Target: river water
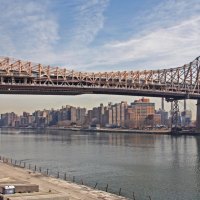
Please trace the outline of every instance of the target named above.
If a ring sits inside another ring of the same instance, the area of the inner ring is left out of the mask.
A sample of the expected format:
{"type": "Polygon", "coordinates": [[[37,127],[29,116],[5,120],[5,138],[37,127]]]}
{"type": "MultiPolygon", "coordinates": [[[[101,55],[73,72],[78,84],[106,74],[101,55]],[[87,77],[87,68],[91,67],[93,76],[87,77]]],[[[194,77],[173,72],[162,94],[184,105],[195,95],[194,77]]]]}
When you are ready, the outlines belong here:
{"type": "Polygon", "coordinates": [[[200,200],[200,137],[186,136],[180,136],[156,135],[112,133],[98,133],[66,131],[51,131],[5,130],[0,130],[0,155],[19,160],[25,161],[33,166],[35,165],[40,166],[42,170],[50,169],[50,173],[55,175],[59,171],[61,177],[66,172],[68,179],[72,180],[73,175],[77,183],[82,181],[87,185],[93,186],[98,183],[97,188],[105,190],[108,183],[108,191],[118,194],[120,187],[122,195],[127,197],[132,198],[134,192],[136,200],[148,199],[149,194],[152,200],[200,200]]]}

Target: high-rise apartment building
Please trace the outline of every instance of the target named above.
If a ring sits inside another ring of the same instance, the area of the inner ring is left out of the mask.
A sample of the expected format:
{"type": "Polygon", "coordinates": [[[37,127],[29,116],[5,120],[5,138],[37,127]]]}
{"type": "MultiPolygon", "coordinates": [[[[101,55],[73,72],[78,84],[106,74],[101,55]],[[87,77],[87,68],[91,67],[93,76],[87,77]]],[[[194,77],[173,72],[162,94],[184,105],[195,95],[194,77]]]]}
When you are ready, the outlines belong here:
{"type": "Polygon", "coordinates": [[[80,125],[82,125],[85,121],[86,112],[86,108],[82,108],[78,107],[77,110],[76,114],[76,118],[80,125]]]}
{"type": "Polygon", "coordinates": [[[116,103],[118,104],[115,104],[116,110],[116,126],[121,126],[121,112],[120,103],[116,103]]]}
{"type": "Polygon", "coordinates": [[[186,110],[182,112],[181,112],[182,126],[184,126],[185,127],[190,126],[192,119],[192,111],[190,110],[186,110]]]}
{"type": "MultiPolygon", "coordinates": [[[[101,112],[102,118],[102,120],[100,124],[101,126],[118,127],[124,127],[125,123],[126,114],[127,102],[122,102],[113,105],[112,103],[109,103],[108,106],[104,107],[104,110],[103,115],[101,112]]],[[[101,109],[103,110],[102,107],[101,109]]]]}
{"type": "Polygon", "coordinates": [[[112,114],[112,109],[108,108],[105,110],[104,117],[103,115],[104,121],[103,126],[105,127],[108,126],[106,127],[111,127],[113,125],[112,114]]]}
{"type": "Polygon", "coordinates": [[[15,122],[18,121],[19,121],[19,117],[13,112],[9,113],[1,114],[1,119],[3,126],[10,126],[14,127],[15,126],[15,122]]]}
{"type": "Polygon", "coordinates": [[[126,113],[127,108],[128,106],[127,102],[123,101],[120,103],[120,125],[121,127],[125,127],[126,113]]]}
{"type": "Polygon", "coordinates": [[[75,107],[70,107],[70,121],[75,123],[77,120],[77,111],[75,107]]]}
{"type": "Polygon", "coordinates": [[[127,111],[127,115],[126,126],[130,128],[133,128],[140,129],[144,127],[145,127],[145,123],[146,119],[149,115],[154,115],[155,113],[155,103],[151,103],[149,99],[145,98],[141,98],[143,99],[135,100],[133,103],[132,102],[130,107],[128,107],[127,111]]]}
{"type": "Polygon", "coordinates": [[[112,124],[116,126],[117,124],[117,119],[116,121],[117,114],[117,110],[115,105],[113,105],[112,108],[112,124]]]}
{"type": "Polygon", "coordinates": [[[159,109],[159,110],[155,112],[158,114],[160,114],[161,118],[161,125],[169,126],[169,119],[168,112],[164,111],[166,110],[159,109]]]}

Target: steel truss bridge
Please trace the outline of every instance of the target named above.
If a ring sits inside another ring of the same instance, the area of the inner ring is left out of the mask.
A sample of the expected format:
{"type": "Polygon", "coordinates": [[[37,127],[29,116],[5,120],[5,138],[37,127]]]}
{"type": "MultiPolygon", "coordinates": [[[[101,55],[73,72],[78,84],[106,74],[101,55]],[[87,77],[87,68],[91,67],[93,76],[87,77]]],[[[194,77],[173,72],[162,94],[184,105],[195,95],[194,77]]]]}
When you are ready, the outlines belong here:
{"type": "Polygon", "coordinates": [[[193,61],[180,67],[175,68],[155,70],[110,72],[80,72],[63,68],[46,66],[34,63],[28,61],[24,61],[7,57],[0,57],[0,94],[30,94],[53,95],[68,95],[91,94],[104,94],[127,95],[141,96],[162,97],[176,99],[200,99],[200,56],[193,61]]]}
{"type": "Polygon", "coordinates": [[[183,99],[198,99],[197,108],[197,121],[199,121],[199,131],[200,129],[200,56],[193,61],[180,67],[165,69],[153,70],[135,71],[101,72],[82,72],[66,69],[67,68],[52,67],[27,61],[24,61],[7,57],[0,57],[0,94],[29,94],[52,95],[69,95],[92,94],[106,94],[123,95],[140,96],[159,97],[163,97],[168,101],[174,102],[172,121],[176,125],[178,121],[178,100],[183,99]]]}

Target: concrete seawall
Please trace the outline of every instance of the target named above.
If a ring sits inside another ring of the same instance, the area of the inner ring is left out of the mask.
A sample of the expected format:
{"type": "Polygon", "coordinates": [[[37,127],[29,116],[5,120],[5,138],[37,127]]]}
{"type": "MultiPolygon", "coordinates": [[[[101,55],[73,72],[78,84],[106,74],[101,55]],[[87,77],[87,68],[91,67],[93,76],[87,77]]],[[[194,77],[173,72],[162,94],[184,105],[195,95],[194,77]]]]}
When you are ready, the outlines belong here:
{"type": "Polygon", "coordinates": [[[6,195],[1,195],[0,199],[19,200],[19,199],[28,200],[85,200],[126,200],[126,198],[122,197],[102,191],[93,189],[89,187],[73,183],[59,179],[54,178],[43,175],[40,173],[34,172],[24,168],[16,167],[12,165],[1,161],[0,164],[0,185],[2,184],[11,185],[23,183],[31,184],[35,184],[39,186],[39,192],[27,193],[18,193],[6,195]]]}

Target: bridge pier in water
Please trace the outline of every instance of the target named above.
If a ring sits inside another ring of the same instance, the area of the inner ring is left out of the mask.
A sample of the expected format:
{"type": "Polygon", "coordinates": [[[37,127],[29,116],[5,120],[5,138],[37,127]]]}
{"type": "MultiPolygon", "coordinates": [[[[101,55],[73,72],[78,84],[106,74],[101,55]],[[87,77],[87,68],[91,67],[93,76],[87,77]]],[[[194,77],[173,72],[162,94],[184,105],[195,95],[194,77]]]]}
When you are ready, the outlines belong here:
{"type": "Polygon", "coordinates": [[[171,125],[171,129],[172,127],[176,129],[177,129],[179,124],[179,101],[176,99],[174,99],[172,103],[172,116],[171,125]]]}
{"type": "MultiPolygon", "coordinates": [[[[172,133],[176,134],[177,133],[181,130],[181,125],[179,119],[180,112],[179,107],[179,100],[182,100],[180,99],[176,99],[170,98],[165,100],[168,102],[171,102],[171,127],[172,133]]],[[[200,99],[197,99],[197,102],[196,107],[197,105],[196,112],[196,124],[195,133],[200,134],[200,99]]],[[[184,99],[184,110],[185,112],[187,107],[186,104],[186,99],[184,99]]]]}
{"type": "Polygon", "coordinates": [[[180,127],[179,124],[180,126],[179,119],[179,99],[173,98],[166,98],[167,103],[168,102],[171,102],[171,132],[176,133],[177,133],[177,132],[180,127]]]}

